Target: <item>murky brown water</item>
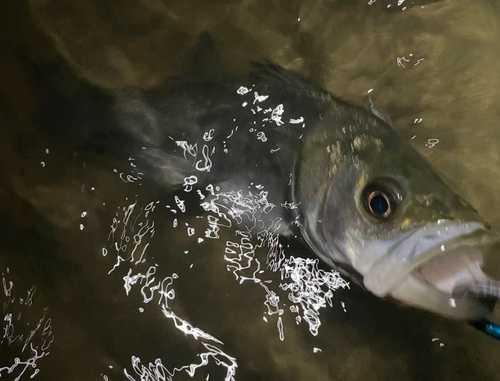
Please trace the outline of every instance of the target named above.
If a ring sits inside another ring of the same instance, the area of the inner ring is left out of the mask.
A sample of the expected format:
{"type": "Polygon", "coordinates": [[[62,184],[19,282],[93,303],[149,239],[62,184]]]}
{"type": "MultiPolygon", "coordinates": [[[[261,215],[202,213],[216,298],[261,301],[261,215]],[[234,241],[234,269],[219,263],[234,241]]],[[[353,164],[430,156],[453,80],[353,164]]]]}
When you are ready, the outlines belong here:
{"type": "MultiPolygon", "coordinates": [[[[0,270],[4,284],[0,294],[4,307],[3,338],[0,354],[1,378],[51,380],[126,380],[164,380],[171,371],[175,380],[191,379],[189,364],[196,380],[336,380],[499,380],[500,345],[468,326],[379,300],[354,286],[333,291],[333,307],[322,306],[317,336],[305,321],[295,324],[296,314],[286,308],[281,315],[268,298],[271,290],[287,305],[288,293],[279,287],[280,275],[269,271],[262,276],[270,283],[238,282],[223,257],[227,239],[243,245],[243,238],[229,229],[221,231],[221,239],[198,241],[207,224],[192,207],[182,214],[173,197],[153,182],[123,181],[118,174],[132,171],[128,155],[79,149],[78,142],[84,132],[74,132],[74,119],[98,123],[103,110],[85,105],[46,103],[51,96],[43,82],[47,73],[67,73],[52,89],[76,98],[93,97],[92,88],[78,77],[111,92],[130,86],[148,88],[172,76],[197,76],[214,80],[247,70],[249,61],[266,59],[300,72],[346,100],[368,106],[370,96],[378,110],[389,116],[396,130],[456,184],[459,191],[491,222],[494,229],[500,229],[498,186],[500,181],[500,129],[496,128],[500,105],[498,69],[500,65],[500,9],[495,1],[372,1],[236,2],[188,0],[175,2],[145,1],[114,2],[80,1],[70,5],[60,1],[4,2],[1,7],[0,196],[0,270]],[[68,128],[59,137],[45,133],[41,115],[50,115],[57,129],[68,128]],[[198,36],[206,30],[216,44],[212,48],[198,36]],[[116,247],[127,260],[117,264],[116,247]],[[133,261],[127,256],[137,244],[133,261]]],[[[304,256],[304,247],[282,240],[287,256],[304,256]]],[[[256,258],[265,258],[265,248],[255,249],[256,258]]]]}

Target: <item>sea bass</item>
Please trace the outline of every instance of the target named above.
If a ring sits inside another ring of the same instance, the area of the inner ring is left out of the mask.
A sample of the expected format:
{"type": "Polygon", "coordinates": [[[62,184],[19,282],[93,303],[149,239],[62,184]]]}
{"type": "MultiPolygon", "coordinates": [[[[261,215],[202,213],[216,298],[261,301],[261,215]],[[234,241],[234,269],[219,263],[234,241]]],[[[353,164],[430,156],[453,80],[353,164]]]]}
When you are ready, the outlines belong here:
{"type": "Polygon", "coordinates": [[[282,219],[281,234],[300,234],[313,252],[327,264],[356,280],[378,297],[387,297],[452,318],[474,320],[487,316],[495,308],[492,300],[498,293],[498,287],[482,270],[484,259],[499,263],[492,250],[499,240],[470,204],[460,198],[428,162],[399,136],[378,113],[342,101],[296,74],[273,65],[255,65],[250,76],[219,84],[173,80],[160,87],[146,91],[132,90],[121,93],[115,109],[118,124],[138,141],[137,154],[147,163],[146,171],[170,189],[211,185],[225,191],[247,190],[250,184],[258,184],[266,190],[269,201],[276,205],[271,214],[282,219]]]}

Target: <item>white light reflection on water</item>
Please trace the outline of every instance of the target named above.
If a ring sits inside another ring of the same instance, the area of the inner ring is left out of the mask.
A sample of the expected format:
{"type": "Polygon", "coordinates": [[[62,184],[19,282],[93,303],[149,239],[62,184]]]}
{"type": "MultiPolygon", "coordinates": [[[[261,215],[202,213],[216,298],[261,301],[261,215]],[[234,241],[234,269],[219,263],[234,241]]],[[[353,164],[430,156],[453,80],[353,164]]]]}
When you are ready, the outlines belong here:
{"type": "Polygon", "coordinates": [[[187,372],[192,378],[198,368],[205,366],[212,360],[215,364],[226,368],[225,381],[233,381],[236,373],[237,363],[235,358],[227,354],[216,345],[223,345],[222,341],[198,328],[179,316],[169,305],[169,301],[175,299],[175,290],[172,285],[179,276],[175,273],[165,277],[159,276],[157,263],[147,265],[146,252],[150,244],[147,240],[155,236],[154,223],[151,216],[159,202],[151,202],[139,210],[136,202],[121,209],[122,215],[117,214],[113,221],[108,239],[111,243],[116,255],[116,262],[109,273],[115,271],[118,266],[128,266],[127,274],[123,277],[125,291],[128,296],[134,286],[139,288],[142,298],[142,303],[147,304],[154,301],[153,305],[159,309],[165,318],[173,322],[175,327],[189,337],[201,342],[206,351],[198,354],[199,362],[172,368],[167,368],[159,358],[144,366],[140,358],[136,355],[131,356],[132,371],[123,369],[128,380],[136,380],[132,372],[138,376],[137,380],[170,380],[179,372],[187,372]],[[137,260],[138,253],[142,253],[137,260]]]}
{"type": "Polygon", "coordinates": [[[3,316],[2,333],[0,344],[5,347],[11,347],[13,353],[18,353],[14,359],[0,359],[0,377],[17,381],[22,379],[25,374],[32,378],[40,372],[38,361],[50,354],[49,349],[54,339],[51,323],[51,319],[48,314],[48,307],[44,308],[39,317],[33,321],[32,304],[37,288],[34,284],[30,289],[25,291],[14,289],[14,283],[9,277],[10,270],[8,267],[2,274],[2,291],[0,300],[3,307],[3,316]]]}
{"type": "MultiPolygon", "coordinates": [[[[300,207],[300,203],[284,201],[277,206],[268,200],[269,191],[264,183],[240,184],[241,190],[227,189],[221,184],[202,184],[199,176],[189,173],[184,178],[172,200],[164,207],[172,212],[163,216],[172,220],[168,223],[181,234],[200,243],[207,239],[219,239],[226,237],[224,252],[219,253],[226,263],[226,269],[233,274],[237,283],[255,284],[263,295],[262,302],[266,309],[262,321],[276,325],[278,338],[283,341],[286,335],[283,317],[287,310],[294,315],[296,324],[306,323],[312,336],[318,335],[321,324],[320,309],[333,306],[333,293],[339,288],[346,288],[350,285],[334,270],[318,269],[319,259],[286,256],[278,235],[289,228],[280,216],[300,207]],[[180,215],[176,212],[187,213],[190,204],[188,194],[196,188],[199,204],[205,211],[206,228],[194,227],[189,223],[179,221],[180,215]],[[282,299],[283,290],[287,295],[287,301],[282,299]],[[186,197],[181,195],[183,189],[186,197]]],[[[161,380],[170,379],[183,370],[192,376],[198,368],[212,362],[226,369],[226,380],[233,380],[236,373],[237,364],[236,359],[222,350],[223,341],[193,325],[174,311],[169,303],[175,298],[175,282],[181,275],[150,261],[147,251],[155,234],[155,224],[152,218],[159,201],[154,201],[141,208],[136,201],[121,209],[121,216],[117,213],[113,221],[108,238],[116,255],[116,261],[110,274],[120,266],[125,266],[124,287],[127,295],[131,295],[133,288],[140,289],[143,304],[157,305],[163,316],[190,339],[200,342],[205,350],[198,354],[199,362],[174,368],[166,366],[159,357],[145,366],[137,355],[131,356],[132,370],[124,370],[128,380],[135,380],[133,373],[142,380],[161,380]]],[[[253,105],[243,110],[253,116],[247,127],[238,129],[238,122],[233,119],[234,124],[223,136],[223,151],[217,152],[217,130],[213,129],[203,132],[197,143],[171,138],[181,148],[183,157],[190,162],[195,173],[210,172],[216,160],[228,160],[223,157],[228,151],[227,142],[238,134],[254,134],[256,138],[255,144],[278,144],[267,131],[287,123],[300,130],[296,138],[301,139],[307,124],[303,116],[287,115],[284,105],[279,102],[273,103],[271,95],[258,94],[254,85],[250,88],[241,86],[235,93],[248,99],[242,106],[253,105]]],[[[299,215],[289,223],[300,227],[299,215]]],[[[182,247],[178,254],[183,256],[189,251],[182,247]]],[[[176,255],[175,249],[167,255],[176,255]]],[[[291,173],[288,186],[293,181],[291,173]]],[[[191,262],[190,269],[196,264],[191,262]]]]}
{"type": "MultiPolygon", "coordinates": [[[[147,366],[142,364],[140,358],[132,355],[132,368],[141,381],[159,381],[170,380],[179,372],[183,371],[187,372],[190,377],[193,377],[197,369],[208,364],[210,359],[211,359],[218,365],[224,366],[227,370],[225,377],[225,380],[234,380],[237,366],[236,359],[227,355],[215,346],[204,342],[201,344],[206,348],[207,352],[199,354],[200,362],[196,364],[192,364],[178,368],[174,368],[172,371],[163,365],[162,360],[158,358],[152,363],[150,362],[147,366]]],[[[139,380],[135,378],[125,369],[124,372],[128,380],[133,381],[139,380]]]]}

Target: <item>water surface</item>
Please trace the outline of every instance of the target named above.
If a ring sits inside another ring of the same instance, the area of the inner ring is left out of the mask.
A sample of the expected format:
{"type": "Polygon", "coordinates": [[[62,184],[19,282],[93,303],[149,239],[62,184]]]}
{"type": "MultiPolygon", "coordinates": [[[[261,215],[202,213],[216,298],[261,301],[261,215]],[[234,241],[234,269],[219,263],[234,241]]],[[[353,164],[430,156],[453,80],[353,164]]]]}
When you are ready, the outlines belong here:
{"type": "MultiPolygon", "coordinates": [[[[182,2],[143,1],[122,3],[82,1],[72,5],[56,1],[11,2],[2,4],[0,168],[0,265],[3,309],[0,374],[6,379],[71,380],[232,380],[497,380],[500,373],[498,343],[462,324],[375,298],[316,261],[299,242],[277,238],[272,222],[257,226],[250,234],[228,223],[195,192],[187,189],[174,194],[138,171],[135,158],[126,152],[82,149],[78,141],[85,136],[85,122],[99,124],[107,97],[102,98],[103,109],[46,102],[52,95],[43,84],[46,73],[64,73],[66,79],[51,88],[77,97],[103,97],[88,84],[113,93],[130,86],[147,89],[173,76],[193,76],[214,81],[248,69],[248,61],[267,59],[300,72],[346,100],[368,106],[370,101],[393,122],[394,128],[454,183],[458,189],[498,231],[500,133],[496,126],[500,101],[497,70],[500,58],[498,5],[487,1],[393,1],[211,2],[191,0],[182,2]],[[48,134],[43,115],[50,117],[58,134],[48,134]],[[208,31],[215,44],[199,36],[208,31]]],[[[249,184],[245,199],[233,194],[220,194],[218,206],[248,211],[243,217],[265,222],[267,203],[258,184],[249,184]]],[[[218,189],[203,189],[205,195],[218,189]]]]}

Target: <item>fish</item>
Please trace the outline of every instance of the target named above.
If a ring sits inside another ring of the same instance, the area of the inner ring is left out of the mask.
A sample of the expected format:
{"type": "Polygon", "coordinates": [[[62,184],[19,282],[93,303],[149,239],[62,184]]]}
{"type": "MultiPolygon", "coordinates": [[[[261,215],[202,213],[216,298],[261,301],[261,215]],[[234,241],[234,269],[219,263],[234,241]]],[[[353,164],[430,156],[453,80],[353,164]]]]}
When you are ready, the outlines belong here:
{"type": "Polygon", "coordinates": [[[270,63],[254,64],[249,74],[224,81],[212,82],[198,80],[174,79],[149,90],[128,89],[119,94],[113,110],[115,122],[135,143],[130,147],[144,163],[143,171],[170,190],[209,185],[223,191],[241,192],[258,183],[274,207],[268,217],[281,220],[279,234],[301,238],[307,248],[331,268],[336,269],[378,297],[391,299],[453,319],[478,320],[491,314],[498,298],[498,282],[484,270],[485,263],[493,264],[493,276],[497,276],[499,234],[494,232],[473,207],[456,193],[452,184],[403,139],[378,112],[343,101],[299,74],[270,63]]]}

